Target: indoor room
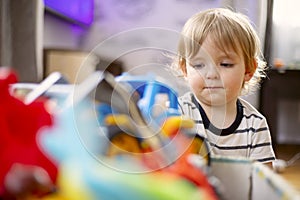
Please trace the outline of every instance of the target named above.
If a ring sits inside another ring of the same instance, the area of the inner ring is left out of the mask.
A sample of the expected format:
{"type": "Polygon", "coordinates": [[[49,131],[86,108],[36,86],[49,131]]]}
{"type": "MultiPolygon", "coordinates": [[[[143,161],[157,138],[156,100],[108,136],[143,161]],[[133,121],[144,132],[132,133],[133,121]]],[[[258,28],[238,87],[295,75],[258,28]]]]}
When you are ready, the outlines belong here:
{"type": "Polygon", "coordinates": [[[297,0],[239,0],[62,0],[0,0],[0,108],[2,112],[0,119],[1,148],[0,159],[0,199],[41,199],[45,200],[104,199],[210,199],[214,200],[241,199],[300,199],[300,92],[297,88],[300,84],[300,15],[297,9],[300,5],[297,0]]]}

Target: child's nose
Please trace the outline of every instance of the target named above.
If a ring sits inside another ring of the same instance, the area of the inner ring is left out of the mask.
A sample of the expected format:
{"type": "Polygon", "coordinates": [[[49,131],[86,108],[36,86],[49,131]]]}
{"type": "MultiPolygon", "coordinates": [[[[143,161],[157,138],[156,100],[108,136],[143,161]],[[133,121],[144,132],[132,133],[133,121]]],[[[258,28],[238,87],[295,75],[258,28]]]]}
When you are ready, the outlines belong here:
{"type": "Polygon", "coordinates": [[[206,78],[209,79],[217,79],[219,77],[219,73],[218,70],[214,64],[210,64],[207,68],[206,74],[206,78]]]}

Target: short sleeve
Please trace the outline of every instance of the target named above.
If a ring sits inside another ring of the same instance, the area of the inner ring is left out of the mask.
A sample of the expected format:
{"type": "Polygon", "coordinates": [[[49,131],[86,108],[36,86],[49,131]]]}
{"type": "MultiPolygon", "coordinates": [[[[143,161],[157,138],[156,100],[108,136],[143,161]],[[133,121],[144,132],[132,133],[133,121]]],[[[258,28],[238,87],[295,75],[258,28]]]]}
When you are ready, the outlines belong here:
{"type": "Polygon", "coordinates": [[[251,158],[264,163],[273,161],[275,160],[275,156],[274,151],[272,145],[272,141],[271,136],[267,122],[265,118],[263,117],[262,119],[257,122],[253,128],[254,134],[253,132],[252,138],[252,142],[250,154],[250,158],[251,158]]]}

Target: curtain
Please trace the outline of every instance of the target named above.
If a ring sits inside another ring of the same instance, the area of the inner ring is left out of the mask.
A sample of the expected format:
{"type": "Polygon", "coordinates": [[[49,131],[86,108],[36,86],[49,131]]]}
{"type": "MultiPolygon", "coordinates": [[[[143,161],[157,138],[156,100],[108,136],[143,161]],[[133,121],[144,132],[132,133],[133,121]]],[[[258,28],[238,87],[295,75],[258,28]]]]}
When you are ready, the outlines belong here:
{"type": "Polygon", "coordinates": [[[265,39],[264,42],[264,55],[267,62],[270,67],[271,63],[271,48],[272,36],[272,32],[273,14],[273,0],[268,0],[267,9],[267,14],[268,12],[266,23],[265,39]]]}
{"type": "Polygon", "coordinates": [[[43,15],[44,9],[42,0],[0,0],[0,18],[1,16],[0,25],[0,66],[8,66],[13,68],[17,72],[20,82],[36,82],[42,80],[43,71],[42,62],[43,44],[42,40],[43,26],[43,15]]]}

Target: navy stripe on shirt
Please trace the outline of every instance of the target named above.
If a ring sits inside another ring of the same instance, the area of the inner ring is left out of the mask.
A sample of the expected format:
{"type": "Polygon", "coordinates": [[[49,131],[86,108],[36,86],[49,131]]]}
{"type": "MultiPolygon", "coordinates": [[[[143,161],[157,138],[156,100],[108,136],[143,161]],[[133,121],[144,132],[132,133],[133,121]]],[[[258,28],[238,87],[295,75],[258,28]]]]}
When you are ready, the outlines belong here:
{"type": "Polygon", "coordinates": [[[261,120],[264,119],[262,117],[254,114],[250,114],[249,116],[244,115],[244,117],[248,119],[252,117],[257,118],[261,120]]]}
{"type": "Polygon", "coordinates": [[[247,145],[231,146],[218,146],[218,145],[211,142],[209,142],[211,146],[215,147],[219,149],[226,150],[231,150],[242,149],[246,149],[250,148],[252,149],[261,147],[265,146],[269,146],[272,144],[270,143],[263,143],[257,144],[252,146],[251,144],[247,145]]]}
{"type": "Polygon", "coordinates": [[[234,133],[249,133],[247,132],[252,131],[254,133],[255,133],[268,130],[268,128],[267,127],[263,127],[258,129],[255,129],[251,127],[252,128],[244,129],[240,129],[235,131],[234,133]]]}
{"type": "Polygon", "coordinates": [[[271,161],[275,160],[275,157],[266,157],[268,158],[258,159],[257,160],[257,161],[262,162],[271,161]]]}

